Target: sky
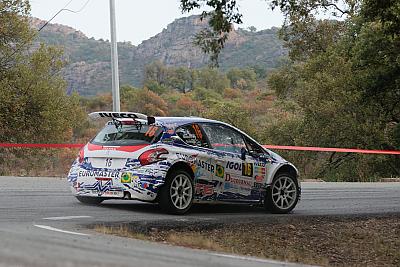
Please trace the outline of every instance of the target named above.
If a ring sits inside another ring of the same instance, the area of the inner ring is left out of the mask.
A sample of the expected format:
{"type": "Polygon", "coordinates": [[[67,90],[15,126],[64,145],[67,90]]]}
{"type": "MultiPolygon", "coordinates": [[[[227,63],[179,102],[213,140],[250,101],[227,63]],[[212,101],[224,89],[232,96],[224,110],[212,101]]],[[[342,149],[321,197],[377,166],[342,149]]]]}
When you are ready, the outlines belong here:
{"type": "MultiPolygon", "coordinates": [[[[177,0],[115,0],[116,6],[117,41],[129,41],[136,45],[160,32],[170,23],[176,19],[182,17],[195,14],[200,14],[201,11],[196,11],[189,14],[182,14],[179,7],[181,1],[177,0]]],[[[32,16],[45,20],[49,20],[53,16],[69,2],[71,1],[67,8],[76,11],[82,10],[77,13],[63,11],[55,18],[50,22],[67,25],[81,31],[90,38],[110,40],[109,4],[109,0],[30,0],[32,16]]],[[[279,11],[271,11],[266,0],[238,0],[239,6],[243,16],[243,23],[238,27],[245,28],[250,26],[254,26],[259,30],[270,28],[273,26],[281,26],[283,18],[279,11]]]]}

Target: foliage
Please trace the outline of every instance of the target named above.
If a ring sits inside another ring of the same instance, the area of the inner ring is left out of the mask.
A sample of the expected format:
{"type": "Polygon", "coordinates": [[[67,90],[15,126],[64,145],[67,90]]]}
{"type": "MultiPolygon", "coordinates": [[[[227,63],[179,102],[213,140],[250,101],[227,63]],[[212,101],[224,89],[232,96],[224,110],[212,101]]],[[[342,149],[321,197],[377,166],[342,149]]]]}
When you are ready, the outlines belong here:
{"type": "Polygon", "coordinates": [[[65,95],[65,83],[58,74],[63,65],[61,58],[61,50],[43,45],[31,52],[31,44],[34,36],[33,32],[29,29],[28,20],[29,5],[27,1],[2,1],[0,5],[0,22],[2,20],[0,53],[1,57],[0,76],[0,142],[7,142],[44,142],[63,142],[71,139],[73,134],[72,130],[81,118],[82,114],[77,97],[65,95]]]}
{"type": "MultiPolygon", "coordinates": [[[[400,94],[399,36],[389,25],[396,22],[382,21],[377,14],[389,14],[384,10],[371,12],[368,3],[352,2],[354,8],[350,8],[344,21],[334,22],[345,26],[340,34],[325,43],[322,50],[318,38],[305,38],[308,47],[314,47],[315,49],[304,49],[303,43],[292,42],[292,62],[284,66],[269,77],[269,84],[283,101],[292,101],[299,107],[294,110],[286,110],[293,115],[269,130],[286,134],[282,135],[271,135],[276,143],[286,136],[286,141],[294,145],[332,146],[341,147],[355,147],[375,149],[399,149],[395,130],[400,121],[400,94]]],[[[314,169],[310,174],[317,177],[322,176],[334,180],[368,180],[377,176],[400,175],[400,160],[395,157],[370,157],[351,154],[342,154],[333,153],[309,160],[319,163],[326,161],[314,169]]],[[[308,1],[316,5],[296,7],[286,2],[287,18],[292,26],[300,22],[304,28],[302,32],[312,32],[316,36],[325,32],[313,32],[316,28],[314,22],[309,21],[304,8],[309,11],[321,7],[321,1],[308,1]]],[[[393,5],[377,5],[376,8],[395,10],[393,5]]],[[[285,33],[289,36],[296,36],[292,30],[285,33]]]]}
{"type": "Polygon", "coordinates": [[[202,7],[205,4],[213,9],[210,11],[203,11],[201,19],[207,18],[211,29],[205,29],[196,35],[195,44],[199,45],[205,53],[211,53],[211,64],[218,67],[218,56],[223,48],[228,37],[228,33],[232,30],[232,24],[235,23],[239,24],[242,23],[242,15],[238,9],[236,0],[214,0],[210,1],[206,0],[181,0],[181,8],[182,12],[189,12],[194,9],[202,7]]]}
{"type": "Polygon", "coordinates": [[[229,81],[226,76],[225,74],[219,72],[218,70],[209,68],[204,68],[196,71],[196,78],[194,82],[194,86],[195,88],[200,87],[213,90],[214,91],[218,93],[222,93],[224,89],[229,87],[229,81]]]}
{"type": "Polygon", "coordinates": [[[235,89],[246,90],[252,90],[255,88],[257,75],[253,69],[249,68],[240,69],[238,68],[231,68],[227,73],[227,77],[230,81],[230,83],[231,87],[235,89]]]}
{"type": "Polygon", "coordinates": [[[33,32],[30,30],[28,22],[28,17],[30,9],[29,2],[24,0],[4,0],[0,2],[0,54],[0,80],[7,75],[7,71],[12,68],[18,63],[15,58],[28,48],[27,46],[32,40],[34,36],[33,32]]]}
{"type": "Polygon", "coordinates": [[[123,110],[128,110],[135,111],[146,114],[150,116],[166,116],[168,113],[167,103],[159,96],[154,92],[151,91],[145,87],[144,89],[136,90],[135,88],[128,86],[123,87],[124,92],[122,94],[124,97],[121,102],[121,106],[123,110]]]}

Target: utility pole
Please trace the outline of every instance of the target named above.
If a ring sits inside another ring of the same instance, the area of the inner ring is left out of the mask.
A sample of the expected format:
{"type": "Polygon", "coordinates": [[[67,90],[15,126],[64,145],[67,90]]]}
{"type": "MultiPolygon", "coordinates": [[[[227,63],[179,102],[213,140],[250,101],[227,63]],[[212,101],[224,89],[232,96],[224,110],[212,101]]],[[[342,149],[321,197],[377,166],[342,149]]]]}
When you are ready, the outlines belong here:
{"type": "Polygon", "coordinates": [[[115,0],[110,0],[110,21],[111,43],[111,57],[112,79],[112,89],[113,107],[113,111],[116,112],[120,112],[120,101],[119,84],[118,61],[117,41],[116,38],[116,29],[115,6],[115,0]]]}

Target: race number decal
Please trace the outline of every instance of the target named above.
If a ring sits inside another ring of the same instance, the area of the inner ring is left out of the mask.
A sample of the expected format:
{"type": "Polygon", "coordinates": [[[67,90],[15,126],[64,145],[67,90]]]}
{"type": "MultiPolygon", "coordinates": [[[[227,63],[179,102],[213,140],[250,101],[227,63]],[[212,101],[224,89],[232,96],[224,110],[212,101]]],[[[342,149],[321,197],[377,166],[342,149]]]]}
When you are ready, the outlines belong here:
{"type": "Polygon", "coordinates": [[[252,177],[253,175],[253,164],[251,163],[242,163],[242,175],[245,176],[252,177]]]}
{"type": "Polygon", "coordinates": [[[154,126],[150,126],[145,134],[145,136],[152,137],[153,137],[158,129],[158,127],[154,126]]]}
{"type": "Polygon", "coordinates": [[[112,165],[112,158],[106,158],[105,162],[105,166],[107,167],[111,167],[112,165]]]}

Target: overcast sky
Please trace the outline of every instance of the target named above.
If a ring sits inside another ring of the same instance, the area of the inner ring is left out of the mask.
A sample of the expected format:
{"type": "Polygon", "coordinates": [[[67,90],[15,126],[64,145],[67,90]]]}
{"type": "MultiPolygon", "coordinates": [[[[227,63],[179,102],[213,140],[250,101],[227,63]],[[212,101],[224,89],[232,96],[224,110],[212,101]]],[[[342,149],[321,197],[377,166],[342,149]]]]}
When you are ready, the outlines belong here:
{"type": "MultiPolygon", "coordinates": [[[[116,0],[117,34],[118,41],[130,41],[136,45],[160,32],[170,23],[177,18],[189,15],[187,14],[182,14],[179,8],[180,0],[116,0]]],[[[77,14],[65,11],[60,13],[52,22],[70,26],[81,31],[89,37],[106,39],[110,39],[109,22],[109,0],[90,0],[82,11],[77,14]]],[[[254,26],[259,30],[281,25],[284,17],[277,11],[271,11],[266,0],[238,0],[243,16],[244,23],[238,27],[246,28],[250,26],[254,26]]],[[[71,0],[30,0],[32,9],[31,12],[32,16],[37,17],[44,20],[48,20],[71,0]]],[[[88,0],[72,0],[67,8],[73,10],[80,10],[88,0]]],[[[197,11],[190,14],[198,14],[201,12],[197,11]]]]}

